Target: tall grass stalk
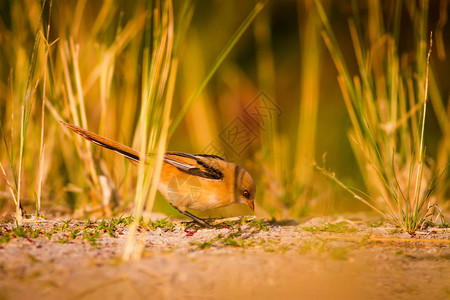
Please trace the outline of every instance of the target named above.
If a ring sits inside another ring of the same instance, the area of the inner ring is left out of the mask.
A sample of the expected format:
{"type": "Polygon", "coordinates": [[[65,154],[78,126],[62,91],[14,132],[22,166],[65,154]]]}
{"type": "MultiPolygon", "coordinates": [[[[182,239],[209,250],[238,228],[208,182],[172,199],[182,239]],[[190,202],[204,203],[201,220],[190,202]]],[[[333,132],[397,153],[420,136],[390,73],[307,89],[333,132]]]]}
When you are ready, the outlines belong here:
{"type": "MultiPolygon", "coordinates": [[[[59,47],[62,66],[63,66],[66,91],[69,103],[71,122],[83,128],[89,128],[86,113],[83,89],[83,84],[81,78],[79,64],[79,48],[75,46],[73,39],[72,38],[68,41],[62,41],[63,46],[59,47]]],[[[92,189],[97,192],[99,199],[99,195],[101,190],[98,172],[95,167],[94,157],[91,143],[88,141],[80,137],[76,137],[77,150],[82,158],[90,174],[90,184],[92,189]]]]}
{"type": "Polygon", "coordinates": [[[142,67],[143,79],[142,102],[139,119],[140,161],[136,186],[134,219],[123,255],[123,260],[138,259],[142,253],[143,245],[143,236],[139,242],[136,238],[136,229],[139,224],[144,207],[147,213],[152,211],[167,144],[171,110],[178,63],[178,59],[175,55],[177,51],[173,48],[175,39],[174,34],[174,19],[172,1],[163,1],[161,6],[158,0],[150,21],[152,26],[146,26],[147,41],[145,46],[142,67]],[[150,48],[153,50],[150,56],[150,48]],[[148,157],[147,154],[155,154],[148,157]]]}
{"type": "Polygon", "coordinates": [[[198,96],[204,89],[212,77],[233,48],[237,42],[259,13],[264,7],[265,2],[258,2],[250,13],[240,26],[226,45],[222,51],[218,56],[203,80],[186,102],[181,110],[174,119],[173,123],[170,128],[169,137],[172,136],[175,131],[181,122],[194,101],[198,96]]]}
{"type": "MultiPolygon", "coordinates": [[[[29,63],[29,69],[27,75],[23,76],[23,69],[12,70],[11,73],[16,72],[20,75],[16,78],[22,79],[24,83],[27,76],[26,84],[24,90],[19,90],[20,96],[20,100],[15,102],[15,108],[20,107],[20,117],[19,153],[18,162],[14,158],[14,148],[15,140],[13,132],[14,124],[14,118],[12,118],[11,125],[11,137],[10,146],[9,148],[3,127],[1,124],[1,131],[5,149],[6,151],[12,179],[9,179],[4,166],[0,165],[5,180],[15,205],[15,218],[18,224],[22,224],[23,217],[22,200],[22,192],[24,161],[26,146],[28,140],[27,135],[28,128],[33,105],[36,95],[36,91],[40,81],[36,77],[36,69],[38,61],[39,48],[41,39],[40,34],[40,30],[42,21],[42,17],[46,1],[43,1],[40,12],[39,22],[34,33],[34,42],[29,63]],[[18,166],[18,172],[13,171],[18,166]]],[[[23,82],[17,84],[22,88],[23,82]]],[[[12,87],[13,76],[10,77],[12,87]]]]}
{"type": "MultiPolygon", "coordinates": [[[[314,161],[315,153],[316,138],[317,118],[319,102],[321,59],[320,20],[316,10],[314,10],[314,1],[304,1],[304,8],[306,12],[305,26],[301,26],[299,21],[299,32],[302,46],[301,52],[300,99],[299,116],[297,134],[297,141],[295,155],[295,176],[296,180],[295,185],[303,191],[297,195],[298,199],[296,203],[296,210],[301,214],[311,197],[310,188],[312,183],[313,173],[312,162],[314,161]]],[[[299,20],[301,15],[300,10],[300,3],[298,9],[299,20]]]]}
{"type": "MultiPolygon", "coordinates": [[[[442,133],[442,138],[438,145],[437,164],[442,166],[449,165],[450,151],[450,99],[447,99],[447,107],[445,107],[444,100],[440,92],[440,89],[437,83],[435,72],[433,72],[433,67],[432,70],[429,74],[430,78],[429,83],[429,88],[430,100],[440,128],[442,133]]],[[[442,179],[444,180],[439,181],[436,189],[436,193],[437,197],[441,198],[445,198],[446,189],[450,189],[448,182],[449,175],[447,171],[446,178],[442,179]]]]}
{"type": "MultiPolygon", "coordinates": [[[[425,162],[424,133],[428,94],[428,73],[431,48],[431,37],[428,55],[426,53],[426,29],[428,10],[428,1],[422,0],[419,7],[411,8],[411,3],[405,6],[411,11],[411,21],[414,25],[414,32],[416,49],[415,66],[402,64],[398,49],[402,3],[398,1],[391,12],[393,23],[391,32],[385,31],[380,1],[368,1],[368,17],[366,32],[359,21],[359,13],[356,0],[352,2],[354,17],[348,22],[359,71],[358,76],[351,76],[331,26],[320,2],[315,2],[324,27],[323,38],[339,73],[338,79],[352,125],[349,138],[370,195],[364,194],[356,190],[348,188],[357,198],[370,206],[404,230],[410,232],[420,227],[429,216],[434,206],[430,196],[436,186],[437,181],[443,173],[438,170],[435,176],[425,162]]],[[[342,184],[329,173],[329,177],[342,184]]]]}
{"type": "MultiPolygon", "coordinates": [[[[289,147],[284,147],[286,143],[286,139],[281,135],[279,131],[277,118],[267,118],[264,131],[262,133],[262,137],[260,155],[262,170],[264,174],[262,178],[262,185],[266,187],[259,191],[258,200],[259,206],[272,215],[277,211],[285,211],[285,209],[280,209],[283,205],[280,200],[285,193],[284,184],[288,175],[289,177],[285,158],[289,156],[288,151],[289,147]]],[[[269,6],[259,14],[254,23],[254,35],[256,46],[257,73],[258,75],[258,87],[263,90],[273,100],[276,94],[275,82],[276,82],[275,60],[272,45],[272,26],[270,14],[271,7],[269,6]]],[[[282,217],[281,214],[276,217],[282,217]]],[[[257,208],[257,214],[259,209],[257,208]]]]}
{"type": "MultiPolygon", "coordinates": [[[[271,215],[281,218],[289,218],[303,216],[311,209],[311,200],[314,188],[312,164],[315,154],[317,119],[319,99],[319,80],[321,65],[321,43],[320,36],[321,24],[317,13],[314,9],[314,1],[302,1],[297,3],[298,33],[301,47],[299,53],[300,60],[299,93],[298,120],[296,125],[295,138],[279,129],[280,119],[277,117],[267,118],[262,136],[260,155],[263,177],[264,188],[259,198],[259,204],[271,215]]],[[[265,59],[258,59],[258,73],[261,73],[260,86],[265,89],[265,86],[274,86],[271,82],[276,77],[275,67],[270,65],[272,53],[265,48],[266,43],[261,41],[258,50],[265,59]]],[[[259,28],[255,37],[257,41],[262,39],[263,26],[262,19],[257,22],[259,28]]],[[[265,19],[266,27],[270,28],[269,20],[265,19]]],[[[273,90],[269,95],[275,95],[273,90]]]]}
{"type": "Polygon", "coordinates": [[[41,203],[42,187],[44,167],[45,155],[44,133],[45,123],[45,119],[46,93],[47,72],[47,68],[49,61],[49,49],[56,41],[50,44],[49,44],[48,40],[50,33],[50,20],[51,16],[52,0],[50,0],[49,4],[48,21],[47,29],[45,33],[41,32],[42,38],[45,44],[44,74],[43,75],[42,99],[41,112],[41,125],[39,155],[38,182],[36,202],[36,217],[38,217],[40,213],[41,203]]]}
{"type": "Polygon", "coordinates": [[[21,193],[22,175],[26,137],[32,106],[34,101],[39,80],[36,80],[34,88],[32,85],[34,81],[35,70],[36,66],[40,40],[39,33],[39,27],[35,34],[35,42],[32,54],[30,66],[29,77],[27,84],[24,105],[23,103],[22,108],[20,134],[19,159],[19,167],[17,185],[17,192],[16,219],[19,225],[22,223],[22,215],[23,213],[21,205],[21,193]]]}

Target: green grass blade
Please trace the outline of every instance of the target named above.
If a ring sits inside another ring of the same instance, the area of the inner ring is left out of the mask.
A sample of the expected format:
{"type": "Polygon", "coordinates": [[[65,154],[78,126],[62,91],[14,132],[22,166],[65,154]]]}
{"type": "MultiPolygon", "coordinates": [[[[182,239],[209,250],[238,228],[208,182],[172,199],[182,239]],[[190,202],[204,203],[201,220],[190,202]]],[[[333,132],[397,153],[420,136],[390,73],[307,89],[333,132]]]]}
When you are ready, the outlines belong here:
{"type": "Polygon", "coordinates": [[[258,2],[250,13],[237,30],[230,40],[226,45],[213,64],[205,77],[201,83],[193,93],[187,101],[172,123],[169,133],[169,137],[171,137],[181,122],[188,111],[192,104],[209,82],[212,77],[220,66],[246,30],[250,25],[258,14],[264,8],[265,2],[258,2]]]}

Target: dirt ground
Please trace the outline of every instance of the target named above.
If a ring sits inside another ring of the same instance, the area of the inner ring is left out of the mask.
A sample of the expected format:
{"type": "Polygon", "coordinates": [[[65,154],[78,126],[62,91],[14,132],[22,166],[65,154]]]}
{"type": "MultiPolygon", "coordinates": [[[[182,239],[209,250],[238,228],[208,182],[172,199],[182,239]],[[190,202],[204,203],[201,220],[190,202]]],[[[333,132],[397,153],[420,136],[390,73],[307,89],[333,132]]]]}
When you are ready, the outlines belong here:
{"type": "Polygon", "coordinates": [[[129,219],[88,221],[60,220],[34,221],[18,229],[12,224],[0,224],[0,299],[450,299],[450,230],[445,228],[428,228],[411,235],[400,231],[388,223],[377,221],[315,218],[299,224],[291,221],[274,222],[249,218],[221,220],[213,229],[199,228],[186,223],[164,221],[139,227],[137,236],[143,240],[144,254],[142,260],[125,262],[120,259],[130,230],[129,219]]]}

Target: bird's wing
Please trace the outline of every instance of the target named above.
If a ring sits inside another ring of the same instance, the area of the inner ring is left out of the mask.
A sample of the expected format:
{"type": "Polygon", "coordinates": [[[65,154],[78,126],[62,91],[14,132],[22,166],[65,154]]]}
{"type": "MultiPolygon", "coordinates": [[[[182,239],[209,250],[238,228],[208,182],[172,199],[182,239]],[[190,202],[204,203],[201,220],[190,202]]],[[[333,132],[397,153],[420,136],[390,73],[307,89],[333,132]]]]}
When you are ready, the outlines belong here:
{"type": "Polygon", "coordinates": [[[207,159],[201,156],[194,155],[180,152],[167,152],[164,161],[169,164],[173,165],[175,167],[179,170],[188,174],[205,178],[215,180],[223,180],[223,173],[219,169],[217,164],[211,163],[211,158],[207,159]]]}

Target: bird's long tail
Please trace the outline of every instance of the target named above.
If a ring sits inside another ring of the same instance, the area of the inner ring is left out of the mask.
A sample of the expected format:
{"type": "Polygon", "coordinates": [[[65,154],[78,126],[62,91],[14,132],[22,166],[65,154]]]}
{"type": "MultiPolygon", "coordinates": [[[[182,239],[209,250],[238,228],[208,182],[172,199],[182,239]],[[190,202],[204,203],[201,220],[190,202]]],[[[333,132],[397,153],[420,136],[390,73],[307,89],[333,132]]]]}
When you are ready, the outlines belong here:
{"type": "Polygon", "coordinates": [[[100,146],[114,151],[135,162],[139,162],[139,158],[140,156],[139,152],[127,146],[89,131],[81,128],[77,126],[65,122],[60,120],[61,123],[67,128],[93,143],[100,146]]]}

